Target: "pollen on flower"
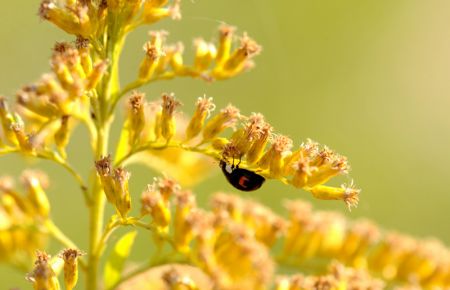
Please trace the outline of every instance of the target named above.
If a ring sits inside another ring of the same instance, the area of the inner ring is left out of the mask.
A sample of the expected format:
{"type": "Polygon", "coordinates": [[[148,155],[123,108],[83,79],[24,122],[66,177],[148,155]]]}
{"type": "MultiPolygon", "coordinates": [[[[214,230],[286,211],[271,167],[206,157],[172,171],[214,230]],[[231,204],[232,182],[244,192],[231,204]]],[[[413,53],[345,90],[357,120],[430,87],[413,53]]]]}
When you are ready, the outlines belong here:
{"type": "Polygon", "coordinates": [[[130,107],[134,113],[136,113],[143,109],[145,96],[144,94],[136,91],[134,92],[133,92],[129,99],[129,103],[130,107]]]}
{"type": "Polygon", "coordinates": [[[261,46],[257,44],[257,42],[250,38],[247,34],[245,32],[241,39],[240,49],[239,47],[239,49],[243,51],[244,55],[248,57],[252,57],[260,53],[262,48],[261,47],[261,46]]]}
{"type": "Polygon", "coordinates": [[[143,48],[145,52],[147,57],[153,61],[157,60],[162,54],[162,53],[159,48],[150,42],[146,42],[143,48]]]}
{"type": "Polygon", "coordinates": [[[359,201],[359,197],[360,189],[355,189],[352,181],[349,186],[343,185],[342,186],[343,190],[344,188],[344,201],[347,205],[349,209],[349,211],[352,207],[356,207],[359,201]]]}
{"type": "Polygon", "coordinates": [[[102,176],[107,176],[111,174],[112,172],[111,157],[112,156],[108,155],[95,162],[95,165],[98,173],[102,176]]]}

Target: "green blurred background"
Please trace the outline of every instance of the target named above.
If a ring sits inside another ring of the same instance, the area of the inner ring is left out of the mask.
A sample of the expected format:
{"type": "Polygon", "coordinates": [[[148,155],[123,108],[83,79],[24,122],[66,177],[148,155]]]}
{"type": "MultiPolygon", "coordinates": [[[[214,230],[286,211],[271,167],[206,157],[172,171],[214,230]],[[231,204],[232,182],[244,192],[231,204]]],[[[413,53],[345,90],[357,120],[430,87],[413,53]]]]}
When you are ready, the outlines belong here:
{"type": "MultiPolygon", "coordinates": [[[[246,31],[263,45],[264,51],[256,59],[257,65],[253,71],[228,81],[207,84],[198,80],[184,79],[159,83],[145,89],[148,99],[156,99],[163,91],[175,92],[185,105],[185,111],[192,112],[194,100],[205,93],[214,97],[219,108],[231,102],[245,113],[262,112],[277,130],[292,137],[297,145],[308,137],[327,145],[348,157],[352,166],[351,177],[362,191],[359,207],[351,212],[347,211],[343,203],[312,200],[308,193],[272,181],[250,196],[281,212],[284,198],[301,198],[312,201],[317,209],[336,209],[350,218],[369,217],[388,229],[393,229],[421,237],[435,236],[450,245],[450,188],[449,184],[450,138],[450,2],[446,0],[314,1],[224,0],[204,1],[183,1],[183,18],[181,22],[164,21],[156,26],[170,31],[169,42],[184,40],[189,50],[194,37],[215,38],[218,25],[223,22],[237,26],[240,32],[246,31]]],[[[0,93],[11,97],[21,85],[37,80],[41,74],[49,70],[48,60],[54,41],[73,40],[48,23],[41,21],[37,15],[38,1],[1,1],[0,36],[0,93]]],[[[87,214],[77,187],[66,173],[50,163],[27,161],[15,155],[0,159],[0,173],[17,176],[25,167],[42,168],[50,174],[52,185],[49,192],[54,220],[82,247],[86,247],[87,214]]],[[[121,63],[123,83],[134,79],[148,28],[142,28],[130,35],[121,63]]],[[[84,172],[93,164],[85,137],[87,133],[80,126],[71,142],[69,151],[73,165],[84,172]]],[[[214,190],[232,190],[221,175],[217,175],[194,189],[203,205],[214,190]]],[[[132,166],[132,188],[136,199],[147,182],[151,182],[154,174],[144,167],[132,166]]],[[[0,269],[0,287],[28,287],[22,275],[1,264],[0,269]]],[[[133,257],[145,256],[151,247],[147,234],[142,234],[133,257]]],[[[50,252],[55,253],[61,248],[53,243],[50,252]]]]}

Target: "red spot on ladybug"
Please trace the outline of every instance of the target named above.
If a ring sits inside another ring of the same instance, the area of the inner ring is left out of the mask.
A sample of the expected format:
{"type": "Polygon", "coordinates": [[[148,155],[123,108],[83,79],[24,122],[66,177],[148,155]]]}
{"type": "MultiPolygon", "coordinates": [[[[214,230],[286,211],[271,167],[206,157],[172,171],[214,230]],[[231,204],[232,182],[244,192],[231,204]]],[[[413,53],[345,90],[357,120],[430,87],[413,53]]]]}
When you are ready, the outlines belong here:
{"type": "Polygon", "coordinates": [[[259,189],[265,181],[265,178],[257,174],[252,171],[246,169],[242,169],[237,166],[231,165],[223,160],[220,161],[220,166],[224,175],[227,178],[228,182],[236,188],[242,191],[253,191],[259,189]]]}
{"type": "Polygon", "coordinates": [[[243,177],[240,177],[239,181],[239,185],[245,188],[248,186],[246,185],[249,180],[246,176],[241,176],[243,177]]]}

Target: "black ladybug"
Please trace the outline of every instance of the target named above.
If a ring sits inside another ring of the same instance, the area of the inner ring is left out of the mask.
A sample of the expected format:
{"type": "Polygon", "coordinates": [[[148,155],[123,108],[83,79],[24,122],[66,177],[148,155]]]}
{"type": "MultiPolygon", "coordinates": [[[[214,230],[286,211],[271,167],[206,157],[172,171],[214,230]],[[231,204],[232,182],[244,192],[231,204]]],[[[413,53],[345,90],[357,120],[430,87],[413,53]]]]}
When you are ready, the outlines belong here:
{"type": "Polygon", "coordinates": [[[253,191],[259,189],[265,181],[265,178],[251,171],[244,169],[239,168],[238,165],[232,165],[221,159],[220,164],[223,173],[231,185],[238,189],[242,191],[253,191]]]}

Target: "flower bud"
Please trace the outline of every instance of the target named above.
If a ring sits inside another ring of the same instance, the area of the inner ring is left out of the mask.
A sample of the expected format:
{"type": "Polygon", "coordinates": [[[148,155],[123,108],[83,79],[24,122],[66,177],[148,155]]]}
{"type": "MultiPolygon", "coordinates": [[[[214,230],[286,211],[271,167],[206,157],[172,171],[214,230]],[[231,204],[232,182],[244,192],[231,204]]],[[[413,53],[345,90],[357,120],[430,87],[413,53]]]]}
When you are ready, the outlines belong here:
{"type": "Polygon", "coordinates": [[[261,168],[268,168],[271,176],[275,178],[281,177],[283,174],[283,158],[288,154],[289,154],[292,147],[292,140],[284,135],[279,135],[275,137],[272,145],[268,151],[261,158],[258,163],[261,168]]]}
{"type": "Polygon", "coordinates": [[[189,140],[195,137],[200,133],[203,128],[205,120],[210,116],[211,112],[215,109],[215,105],[212,101],[212,98],[208,98],[207,99],[205,95],[203,98],[201,97],[198,98],[195,111],[192,118],[189,123],[186,130],[186,139],[189,140]]]}
{"type": "Polygon", "coordinates": [[[141,214],[145,215],[149,214],[153,219],[153,222],[157,227],[159,231],[164,233],[168,232],[168,227],[170,223],[171,217],[169,202],[166,202],[160,192],[156,189],[156,184],[151,184],[153,185],[148,185],[147,189],[142,193],[141,200],[142,207],[141,210],[141,214]]]}
{"type": "Polygon", "coordinates": [[[208,69],[210,65],[215,58],[217,54],[217,52],[216,48],[212,43],[208,43],[202,39],[198,37],[194,42],[196,49],[194,61],[194,70],[195,70],[200,73],[208,69]]]}
{"type": "Polygon", "coordinates": [[[262,156],[271,136],[272,132],[272,127],[271,125],[267,123],[263,123],[261,129],[260,128],[260,133],[251,145],[249,149],[248,150],[246,157],[247,162],[251,165],[254,164],[259,161],[262,156]]]}
{"type": "Polygon", "coordinates": [[[174,94],[163,94],[162,99],[163,99],[161,115],[161,135],[168,143],[174,135],[176,130],[176,127],[173,114],[176,108],[182,104],[174,98],[174,94]]]}
{"type": "Polygon", "coordinates": [[[113,177],[114,181],[114,186],[115,202],[116,200],[115,206],[118,212],[122,218],[126,217],[131,208],[131,199],[129,191],[129,187],[128,182],[130,177],[130,173],[119,167],[119,168],[114,169],[114,173],[113,177]]]}
{"type": "Polygon", "coordinates": [[[193,238],[192,227],[190,224],[190,220],[195,213],[192,212],[196,207],[196,203],[195,196],[191,192],[187,191],[181,191],[176,193],[176,200],[175,198],[176,207],[174,219],[174,243],[178,251],[186,253],[190,252],[189,244],[192,238],[193,238]]]}
{"type": "Polygon", "coordinates": [[[37,252],[37,260],[35,261],[35,265],[33,271],[27,275],[27,280],[32,282],[35,290],[59,290],[60,288],[59,283],[57,277],[50,264],[50,256],[43,252],[37,252]]]}
{"type": "Polygon", "coordinates": [[[30,153],[33,151],[34,147],[31,141],[31,135],[26,134],[24,130],[24,126],[22,122],[16,122],[11,125],[11,128],[15,135],[18,144],[20,148],[23,153],[30,153]]]}
{"type": "Polygon", "coordinates": [[[139,69],[139,76],[138,74],[139,79],[143,81],[147,81],[151,79],[154,75],[155,71],[158,66],[159,60],[162,54],[162,50],[161,46],[157,46],[150,41],[146,43],[145,43],[143,48],[145,52],[145,54],[144,58],[141,63],[139,69]]]}
{"type": "Polygon", "coordinates": [[[108,62],[106,61],[98,61],[94,66],[90,74],[87,79],[86,88],[86,90],[91,90],[95,88],[103,77],[106,71],[108,66],[108,62]]]}
{"type": "Polygon", "coordinates": [[[15,134],[12,128],[12,126],[15,122],[13,115],[9,111],[7,103],[4,97],[0,95],[0,119],[5,139],[15,145],[17,144],[17,140],[15,136],[15,134]]]}
{"type": "Polygon", "coordinates": [[[231,72],[235,72],[241,70],[244,66],[245,62],[250,58],[260,53],[261,48],[253,39],[249,38],[245,33],[241,39],[241,46],[236,50],[234,52],[227,61],[224,66],[224,70],[231,72]]]}
{"type": "Polygon", "coordinates": [[[183,44],[180,42],[174,46],[169,48],[169,52],[171,56],[170,61],[169,61],[175,73],[181,75],[184,73],[184,65],[183,56],[184,48],[183,44]]]}
{"type": "Polygon", "coordinates": [[[216,62],[220,67],[229,58],[231,50],[233,40],[233,36],[235,29],[236,28],[225,24],[219,27],[219,43],[216,58],[216,62]]]}
{"type": "Polygon", "coordinates": [[[143,23],[150,24],[156,22],[164,18],[169,16],[173,19],[177,20],[181,18],[180,7],[180,0],[175,0],[171,6],[166,6],[168,2],[167,0],[159,0],[155,1],[145,1],[144,5],[143,14],[143,23]]]}
{"type": "Polygon", "coordinates": [[[128,101],[128,115],[129,145],[132,146],[139,143],[141,134],[146,122],[145,113],[145,105],[144,101],[145,95],[134,91],[128,101]]]}
{"type": "Polygon", "coordinates": [[[205,125],[203,131],[203,138],[205,141],[213,139],[215,137],[227,128],[233,127],[236,123],[240,116],[239,110],[235,107],[229,104],[226,108],[221,110],[220,113],[211,118],[205,125]]]}
{"type": "Polygon", "coordinates": [[[342,185],[339,187],[333,187],[321,185],[318,185],[308,190],[313,194],[313,196],[319,199],[330,200],[343,200],[347,205],[349,209],[350,209],[358,204],[359,198],[358,196],[360,191],[359,189],[355,189],[351,183],[350,186],[342,185]]]}
{"type": "Polygon", "coordinates": [[[80,36],[87,38],[94,32],[95,26],[91,24],[95,23],[95,19],[91,20],[88,13],[89,11],[89,7],[81,4],[74,6],[70,6],[65,3],[60,3],[60,1],[50,0],[43,0],[39,9],[39,14],[42,18],[51,22],[69,34],[80,36]]]}
{"type": "Polygon", "coordinates": [[[76,41],[76,48],[78,49],[80,57],[80,61],[82,68],[83,66],[84,74],[86,75],[90,75],[92,71],[93,67],[93,63],[92,59],[90,55],[90,50],[89,46],[90,44],[88,39],[85,39],[81,37],[78,37],[76,41]]]}
{"type": "Polygon", "coordinates": [[[68,290],[72,290],[75,286],[78,280],[78,257],[82,256],[84,253],[76,249],[65,249],[60,255],[60,256],[64,261],[64,279],[65,289],[68,290]]]}
{"type": "Polygon", "coordinates": [[[28,192],[28,198],[39,216],[46,218],[49,216],[50,208],[50,203],[44,190],[48,182],[47,180],[47,176],[41,172],[28,170],[23,173],[21,177],[23,183],[28,192]]]}
{"type": "Polygon", "coordinates": [[[252,114],[245,123],[243,127],[239,129],[232,135],[231,140],[235,145],[237,149],[243,156],[247,153],[254,141],[258,139],[261,134],[261,131],[263,127],[264,121],[264,117],[260,114],[252,114]]]}
{"type": "Polygon", "coordinates": [[[164,273],[162,277],[166,284],[169,288],[167,289],[174,290],[195,290],[199,289],[195,282],[192,278],[187,275],[183,275],[180,273],[174,268],[172,268],[164,273]]]}
{"type": "Polygon", "coordinates": [[[69,118],[69,117],[70,116],[66,115],[61,118],[61,123],[60,127],[56,132],[54,136],[56,146],[57,146],[58,150],[64,159],[66,156],[65,149],[69,142],[70,133],[69,124],[68,126],[69,118]]]}
{"type": "Polygon", "coordinates": [[[116,204],[116,200],[114,184],[114,180],[112,176],[112,170],[111,159],[109,155],[108,155],[95,162],[96,169],[101,181],[102,186],[108,201],[114,205],[116,204]]]}

